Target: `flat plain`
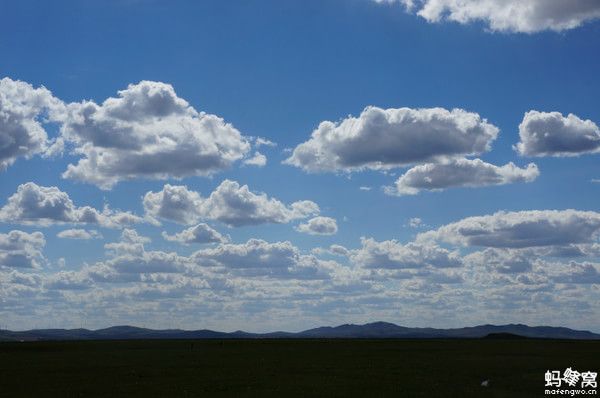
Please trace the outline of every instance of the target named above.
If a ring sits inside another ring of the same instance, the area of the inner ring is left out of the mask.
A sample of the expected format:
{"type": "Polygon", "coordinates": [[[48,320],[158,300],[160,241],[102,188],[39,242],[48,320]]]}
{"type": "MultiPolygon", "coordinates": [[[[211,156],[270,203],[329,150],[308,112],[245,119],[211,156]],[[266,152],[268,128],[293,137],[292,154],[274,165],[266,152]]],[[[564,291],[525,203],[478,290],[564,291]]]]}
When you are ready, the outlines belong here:
{"type": "Polygon", "coordinates": [[[582,371],[600,369],[600,341],[469,339],[444,340],[288,339],[254,339],[250,340],[142,340],[112,341],[16,342],[0,343],[0,396],[5,397],[344,397],[544,397],[545,370],[563,370],[568,367],[582,371]],[[490,380],[487,387],[480,386],[483,380],[490,380]]]}

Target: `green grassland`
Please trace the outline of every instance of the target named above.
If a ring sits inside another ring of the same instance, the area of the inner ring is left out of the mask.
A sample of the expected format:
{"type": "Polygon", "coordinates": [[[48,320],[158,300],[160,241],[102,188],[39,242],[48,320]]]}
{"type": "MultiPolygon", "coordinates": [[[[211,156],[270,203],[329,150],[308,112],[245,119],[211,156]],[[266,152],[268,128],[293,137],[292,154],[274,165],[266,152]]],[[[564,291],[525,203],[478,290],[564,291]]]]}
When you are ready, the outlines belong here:
{"type": "Polygon", "coordinates": [[[544,372],[549,369],[564,370],[567,366],[580,370],[600,370],[600,341],[504,340],[283,340],[195,340],[95,341],[0,343],[0,397],[7,397],[339,397],[544,397],[544,372]],[[490,387],[481,387],[481,381],[490,379],[490,387]]]}

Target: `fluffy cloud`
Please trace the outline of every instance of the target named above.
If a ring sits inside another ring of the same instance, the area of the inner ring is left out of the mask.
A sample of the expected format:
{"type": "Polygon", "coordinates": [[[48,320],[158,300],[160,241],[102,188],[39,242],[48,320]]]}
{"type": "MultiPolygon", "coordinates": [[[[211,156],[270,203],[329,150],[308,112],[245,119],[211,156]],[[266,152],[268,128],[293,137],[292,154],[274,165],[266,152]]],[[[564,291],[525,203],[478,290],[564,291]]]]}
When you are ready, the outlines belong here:
{"type": "Polygon", "coordinates": [[[417,241],[426,241],[430,239],[439,240],[459,245],[504,248],[519,248],[545,246],[558,246],[590,242],[597,237],[600,230],[600,213],[588,211],[564,210],[530,210],[532,211],[509,212],[502,211],[491,215],[471,217],[443,226],[436,230],[423,233],[417,236],[417,241]]]}
{"type": "Polygon", "coordinates": [[[327,279],[334,263],[320,260],[311,255],[302,255],[298,249],[288,241],[271,243],[258,239],[250,239],[244,244],[222,244],[216,247],[197,251],[191,257],[198,265],[223,267],[239,274],[250,276],[266,276],[280,278],[315,279],[327,279]]]}
{"type": "Polygon", "coordinates": [[[92,280],[84,273],[73,271],[60,271],[45,278],[44,283],[44,288],[52,290],[84,290],[90,288],[92,285],[92,280]]]}
{"type": "Polygon", "coordinates": [[[496,139],[499,129],[476,114],[460,109],[447,110],[442,108],[418,109],[405,108],[393,109],[383,109],[375,107],[366,107],[359,117],[349,117],[338,123],[323,121],[314,132],[309,140],[297,146],[285,163],[299,167],[309,172],[350,171],[365,169],[384,169],[426,162],[435,162],[457,157],[480,154],[490,149],[491,143],[496,139]]]}
{"type": "Polygon", "coordinates": [[[348,256],[350,252],[349,251],[348,249],[343,246],[335,244],[334,244],[329,247],[329,252],[336,255],[344,256],[348,256]]]}
{"type": "Polygon", "coordinates": [[[409,221],[408,225],[412,228],[418,228],[422,226],[423,224],[423,222],[421,218],[417,217],[412,217],[414,218],[410,218],[409,221]]]}
{"type": "Polygon", "coordinates": [[[197,111],[184,100],[178,97],[171,85],[159,82],[143,81],[118,92],[118,97],[107,99],[100,105],[90,101],[68,104],[62,119],[61,135],[64,140],[73,144],[75,153],[82,156],[78,163],[69,165],[63,177],[95,184],[103,189],[109,189],[120,181],[142,178],[152,179],[179,178],[190,176],[206,176],[230,167],[234,162],[243,158],[250,149],[250,144],[235,128],[217,116],[197,111]]]}
{"type": "Polygon", "coordinates": [[[532,268],[531,256],[526,255],[529,254],[518,250],[504,249],[494,249],[488,248],[482,251],[475,252],[465,256],[465,261],[475,266],[482,267],[487,267],[499,273],[521,273],[530,271],[532,268]]]}
{"type": "Polygon", "coordinates": [[[539,171],[536,165],[531,163],[525,168],[519,168],[511,162],[503,166],[497,166],[485,162],[479,159],[459,159],[448,162],[442,163],[432,163],[416,166],[409,170],[398,179],[393,187],[386,187],[385,192],[394,195],[413,195],[422,190],[441,190],[452,187],[477,187],[493,185],[501,185],[519,182],[531,182],[539,176],[539,171]]]}
{"type": "Polygon", "coordinates": [[[102,235],[96,230],[74,229],[68,229],[62,231],[57,234],[57,237],[61,238],[72,239],[86,240],[95,239],[101,239],[102,235]]]}
{"type": "Polygon", "coordinates": [[[335,244],[334,244],[327,248],[316,247],[318,248],[312,248],[311,253],[312,253],[316,255],[322,255],[327,254],[337,256],[349,257],[351,253],[352,252],[343,246],[335,244]]]}
{"type": "Polygon", "coordinates": [[[446,20],[466,24],[480,21],[486,23],[491,31],[532,33],[546,30],[561,31],[576,28],[589,21],[600,18],[600,4],[594,0],[529,0],[525,1],[517,0],[374,0],[379,3],[402,3],[409,12],[414,12],[429,22],[434,23],[446,20]]]}
{"type": "Polygon", "coordinates": [[[319,207],[312,201],[299,201],[287,206],[278,200],[261,193],[256,194],[250,191],[247,185],[240,186],[236,181],[224,180],[206,199],[196,192],[188,190],[186,186],[173,186],[166,184],[161,192],[149,192],[144,196],[143,203],[146,212],[149,216],[173,221],[184,224],[193,224],[203,219],[218,220],[230,226],[256,225],[266,223],[287,223],[293,220],[304,218],[319,212],[319,207]]]}
{"type": "Polygon", "coordinates": [[[582,154],[600,152],[600,128],[590,120],[583,120],[570,113],[566,118],[560,112],[541,112],[533,110],[526,113],[519,127],[520,142],[514,147],[520,154],[526,156],[578,156],[582,154]]]}
{"type": "Polygon", "coordinates": [[[106,263],[118,273],[123,274],[158,273],[181,273],[186,269],[187,263],[187,259],[178,255],[177,253],[170,253],[159,251],[145,251],[138,256],[126,255],[120,256],[106,263]]]}
{"type": "Polygon", "coordinates": [[[31,181],[19,186],[16,193],[9,197],[7,203],[0,210],[0,221],[10,223],[46,226],[53,224],[62,224],[66,223],[79,224],[96,224],[107,227],[118,227],[129,223],[142,222],[143,219],[127,212],[116,212],[106,208],[101,212],[89,206],[77,207],[70,198],[68,194],[55,187],[49,187],[39,186],[31,181]]]}
{"type": "Polygon", "coordinates": [[[274,198],[270,198],[264,193],[256,194],[250,191],[247,185],[240,186],[236,181],[224,180],[211,194],[204,202],[201,213],[205,214],[207,218],[220,221],[231,226],[255,225],[265,223],[286,223],[296,219],[304,218],[319,212],[319,208],[317,204],[311,201],[297,201],[288,206],[274,198]]]}
{"type": "Polygon", "coordinates": [[[140,235],[134,229],[124,229],[121,234],[121,237],[119,242],[108,243],[103,246],[116,257],[126,255],[140,255],[145,252],[144,244],[152,241],[148,238],[140,235]]]}
{"type": "Polygon", "coordinates": [[[296,228],[297,231],[313,235],[332,235],[336,233],[338,229],[336,220],[332,218],[319,216],[311,219],[307,222],[299,225],[296,228]]]}
{"type": "Polygon", "coordinates": [[[587,263],[582,263],[570,262],[567,270],[554,278],[555,281],[561,283],[588,284],[600,284],[600,272],[598,269],[598,264],[587,263]]]}
{"type": "Polygon", "coordinates": [[[55,119],[60,111],[62,104],[59,100],[53,97],[50,91],[43,87],[35,88],[30,84],[20,81],[16,81],[4,77],[0,82],[0,172],[15,162],[18,157],[24,157],[28,158],[36,154],[40,154],[47,150],[49,142],[48,137],[43,125],[47,122],[55,119]]]}
{"type": "Polygon", "coordinates": [[[257,151],[252,158],[245,159],[243,163],[246,165],[261,167],[265,166],[267,164],[267,160],[266,156],[257,151]]]}
{"type": "Polygon", "coordinates": [[[180,273],[185,272],[190,262],[186,257],[180,256],[176,253],[171,253],[159,251],[146,251],[145,244],[150,242],[149,238],[139,235],[134,229],[124,229],[118,242],[109,243],[104,246],[108,253],[112,258],[104,262],[97,263],[90,267],[84,268],[83,273],[87,275],[93,280],[101,282],[121,282],[140,281],[139,274],[162,273],[180,273]]]}
{"type": "Polygon", "coordinates": [[[257,148],[261,146],[274,147],[278,146],[276,145],[278,144],[268,139],[261,137],[257,137],[254,139],[254,143],[257,148]]]}
{"type": "Polygon", "coordinates": [[[200,243],[224,243],[230,240],[228,237],[221,234],[205,223],[201,223],[197,225],[184,230],[174,235],[170,235],[165,232],[161,233],[165,240],[178,242],[183,244],[200,243]]]}
{"type": "Polygon", "coordinates": [[[163,274],[177,274],[192,278],[201,277],[211,285],[220,286],[227,283],[227,278],[238,277],[266,277],[272,279],[322,280],[331,278],[335,274],[343,275],[342,267],[334,261],[321,260],[312,255],[302,254],[299,249],[287,241],[271,243],[256,239],[251,239],[241,244],[222,243],[213,247],[197,251],[188,257],[160,251],[147,251],[144,246],[150,239],[138,235],[135,230],[124,230],[120,240],[104,245],[112,258],[83,268],[80,272],[82,279],[89,279],[97,282],[120,283],[151,281],[160,282],[163,274]]]}
{"type": "Polygon", "coordinates": [[[40,262],[44,259],[41,251],[46,244],[44,236],[41,232],[27,233],[17,230],[13,230],[6,234],[0,234],[0,267],[29,268],[40,268],[40,262]]]}
{"type": "Polygon", "coordinates": [[[30,287],[34,287],[40,284],[41,279],[39,275],[30,272],[24,273],[19,272],[15,270],[8,272],[0,272],[0,285],[4,286],[15,285],[21,285],[30,287]]]}
{"type": "Polygon", "coordinates": [[[195,224],[201,217],[200,210],[205,199],[198,193],[190,190],[185,186],[173,186],[167,183],[160,192],[148,192],[144,195],[143,204],[146,214],[152,217],[162,219],[173,221],[182,224],[195,224]]]}
{"type": "Polygon", "coordinates": [[[217,247],[197,251],[193,256],[200,264],[216,266],[224,266],[230,268],[268,268],[272,269],[281,268],[285,269],[294,265],[300,255],[299,250],[288,241],[272,243],[257,239],[252,239],[243,244],[224,244],[217,247]]]}
{"type": "Polygon", "coordinates": [[[353,262],[366,268],[381,269],[417,269],[429,266],[438,268],[451,267],[456,267],[462,265],[462,259],[457,251],[450,251],[433,244],[411,242],[405,245],[393,240],[378,242],[371,238],[361,238],[362,248],[351,252],[350,258],[353,262]]]}

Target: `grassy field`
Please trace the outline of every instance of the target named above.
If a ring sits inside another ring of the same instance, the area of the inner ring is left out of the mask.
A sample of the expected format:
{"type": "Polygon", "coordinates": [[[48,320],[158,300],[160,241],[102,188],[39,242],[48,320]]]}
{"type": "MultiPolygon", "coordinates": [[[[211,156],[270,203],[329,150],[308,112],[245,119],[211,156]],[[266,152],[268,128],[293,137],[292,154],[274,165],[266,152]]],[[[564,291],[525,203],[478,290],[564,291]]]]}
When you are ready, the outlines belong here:
{"type": "Polygon", "coordinates": [[[600,370],[600,341],[500,340],[243,340],[159,341],[34,342],[28,343],[0,343],[0,397],[242,397],[246,396],[275,397],[351,397],[544,397],[544,374],[547,369],[564,370],[567,366],[580,370],[600,370]],[[481,381],[490,379],[490,387],[481,387],[481,381]]]}

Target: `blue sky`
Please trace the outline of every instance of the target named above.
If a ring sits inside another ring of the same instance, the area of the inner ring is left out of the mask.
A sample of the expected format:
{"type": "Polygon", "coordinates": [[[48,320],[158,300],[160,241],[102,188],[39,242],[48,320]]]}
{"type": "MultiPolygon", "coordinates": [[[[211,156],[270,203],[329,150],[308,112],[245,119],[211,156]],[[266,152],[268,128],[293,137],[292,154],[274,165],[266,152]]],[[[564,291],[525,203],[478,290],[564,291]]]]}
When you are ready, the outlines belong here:
{"type": "Polygon", "coordinates": [[[240,1],[162,2],[143,1],[15,2],[4,6],[0,35],[0,78],[5,77],[0,96],[0,143],[9,148],[0,154],[0,278],[0,314],[10,328],[86,326],[92,328],[119,323],[164,327],[264,330],[277,329],[295,330],[322,324],[384,320],[406,325],[447,327],[489,323],[552,324],[599,330],[597,303],[600,274],[598,239],[600,224],[598,153],[600,149],[599,109],[600,24],[598,7],[580,0],[561,10],[538,5],[507,19],[493,0],[484,16],[448,6],[438,18],[427,11],[428,1],[418,1],[409,9],[403,1],[378,2],[367,0],[250,3],[240,1]],[[187,208],[184,218],[171,217],[173,203],[155,202],[168,185],[181,188],[187,208]],[[219,241],[196,235],[194,243],[176,234],[199,225],[219,241]],[[94,101],[96,119],[81,123],[85,101],[94,101]],[[153,107],[136,109],[156,91],[166,100],[153,107]],[[108,154],[104,166],[81,164],[93,154],[108,154]],[[474,224],[493,240],[476,239],[464,232],[474,224]],[[93,222],[80,215],[83,205],[95,209],[93,222]],[[213,143],[219,149],[210,156],[194,155],[213,143]],[[258,152],[266,158],[266,164],[245,164],[258,152]],[[206,115],[219,118],[210,135],[206,115]],[[103,102],[110,98],[129,99],[113,106],[103,102]],[[466,149],[447,149],[464,138],[466,149]],[[304,162],[298,153],[304,149],[311,160],[304,162]],[[257,136],[274,144],[260,146],[257,136]],[[318,131],[323,139],[308,140],[318,131]],[[16,105],[30,106],[28,114],[16,105]],[[514,168],[498,169],[512,161],[514,168]]]}

